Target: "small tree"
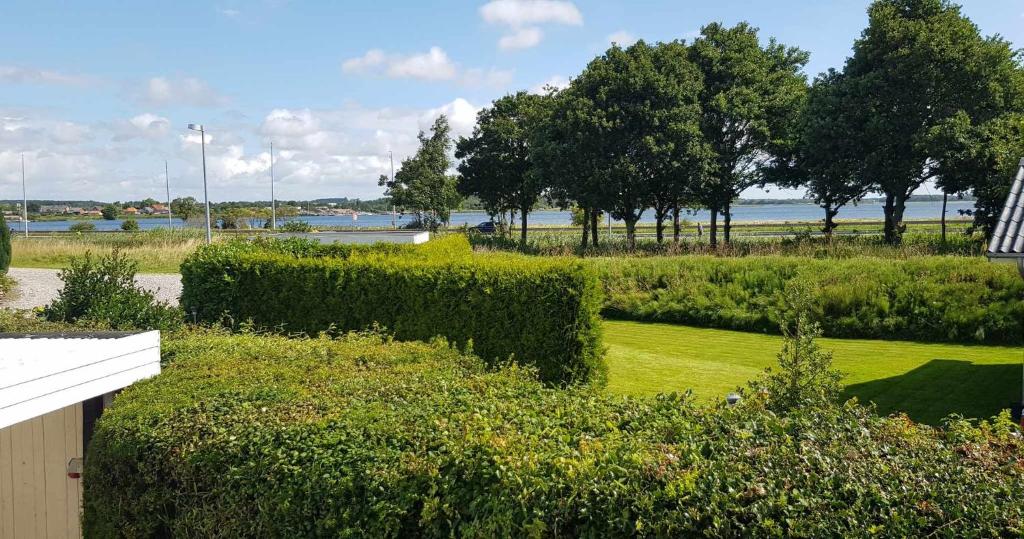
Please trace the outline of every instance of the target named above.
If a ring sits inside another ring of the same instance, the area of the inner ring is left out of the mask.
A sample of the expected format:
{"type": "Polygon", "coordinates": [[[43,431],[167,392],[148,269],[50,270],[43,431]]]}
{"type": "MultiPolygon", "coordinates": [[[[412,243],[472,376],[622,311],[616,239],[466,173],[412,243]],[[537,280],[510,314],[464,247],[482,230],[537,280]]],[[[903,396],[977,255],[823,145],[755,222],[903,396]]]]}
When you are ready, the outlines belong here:
{"type": "Polygon", "coordinates": [[[198,214],[200,210],[199,204],[194,197],[186,197],[182,198],[176,198],[171,203],[171,209],[172,213],[183,221],[187,221],[191,217],[198,214]]]}
{"type": "Polygon", "coordinates": [[[419,135],[420,147],[415,156],[403,160],[400,169],[393,180],[384,175],[380,176],[378,184],[386,188],[385,196],[391,197],[393,203],[404,211],[410,211],[416,215],[418,221],[433,229],[449,222],[451,210],[458,206],[460,197],[456,189],[457,178],[447,174],[452,164],[450,153],[452,146],[450,135],[450,127],[446,116],[440,115],[434,123],[429,136],[421,131],[419,135]]]}
{"type": "Polygon", "coordinates": [[[101,213],[104,220],[115,220],[118,216],[119,212],[119,208],[112,204],[108,204],[101,209],[101,213]]]}
{"type": "Polygon", "coordinates": [[[131,232],[135,232],[140,230],[139,222],[134,219],[128,219],[123,221],[120,227],[122,231],[131,232]]]}
{"type": "Polygon", "coordinates": [[[750,384],[754,390],[766,394],[768,407],[776,412],[783,413],[803,408],[813,408],[831,405],[838,401],[842,388],[840,382],[843,375],[832,368],[832,353],[821,350],[815,339],[821,336],[820,326],[811,320],[809,294],[803,290],[794,290],[789,292],[786,299],[787,307],[781,327],[784,338],[783,348],[778,355],[778,370],[767,369],[762,377],[750,384]]]}

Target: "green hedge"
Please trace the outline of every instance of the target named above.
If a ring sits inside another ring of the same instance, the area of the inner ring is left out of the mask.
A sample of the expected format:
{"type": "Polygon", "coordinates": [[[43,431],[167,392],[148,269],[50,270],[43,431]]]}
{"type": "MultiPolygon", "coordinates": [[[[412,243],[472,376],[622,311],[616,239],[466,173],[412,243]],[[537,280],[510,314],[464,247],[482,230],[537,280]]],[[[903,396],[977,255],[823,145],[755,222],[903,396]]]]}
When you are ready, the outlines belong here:
{"type": "Polygon", "coordinates": [[[11,236],[12,236],[11,230],[8,226],[2,214],[0,214],[0,276],[6,274],[10,265],[12,254],[11,236]]]}
{"type": "Polygon", "coordinates": [[[924,257],[896,260],[857,258],[845,260],[823,260],[795,257],[766,257],[728,258],[686,256],[636,259],[593,259],[605,289],[604,313],[609,317],[677,323],[719,328],[776,332],[785,288],[804,284],[811,291],[813,315],[828,336],[917,340],[1006,343],[1024,343],[1024,283],[1012,266],[992,264],[980,258],[924,257]]]}
{"type": "Polygon", "coordinates": [[[340,340],[196,334],[164,343],[164,374],[126,389],[99,421],[86,458],[84,524],[85,537],[765,537],[769,536],[1006,537],[1024,534],[1022,444],[1006,420],[976,428],[958,421],[945,431],[916,425],[902,418],[881,419],[852,404],[806,415],[777,416],[749,399],[734,408],[700,409],[676,395],[641,400],[610,397],[585,388],[548,389],[515,365],[494,372],[442,345],[388,343],[366,336],[340,340]]]}
{"type": "Polygon", "coordinates": [[[194,312],[198,320],[212,322],[228,320],[234,324],[251,321],[258,327],[311,334],[331,330],[360,330],[380,324],[400,340],[426,340],[440,335],[464,347],[471,342],[474,352],[492,363],[510,360],[536,366],[544,380],[552,383],[603,382],[604,366],[599,335],[600,288],[592,271],[577,261],[557,259],[535,260],[517,256],[471,257],[465,238],[460,236],[397,253],[364,248],[325,256],[280,244],[264,250],[259,246],[232,244],[202,248],[182,263],[182,305],[187,314],[194,312]]]}

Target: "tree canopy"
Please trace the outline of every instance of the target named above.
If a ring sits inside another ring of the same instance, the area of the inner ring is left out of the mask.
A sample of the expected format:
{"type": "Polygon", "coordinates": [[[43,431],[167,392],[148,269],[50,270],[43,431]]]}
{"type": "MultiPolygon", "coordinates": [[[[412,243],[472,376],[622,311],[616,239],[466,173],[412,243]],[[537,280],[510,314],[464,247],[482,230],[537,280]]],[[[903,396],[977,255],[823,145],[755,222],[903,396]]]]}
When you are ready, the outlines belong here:
{"type": "Polygon", "coordinates": [[[393,203],[400,209],[414,214],[418,222],[431,228],[448,223],[452,209],[458,206],[460,198],[456,188],[457,179],[447,173],[452,166],[450,154],[452,147],[449,122],[446,116],[440,115],[433,124],[430,135],[421,131],[418,136],[420,147],[415,155],[402,161],[401,168],[392,180],[382,174],[379,180],[379,185],[386,187],[385,196],[391,197],[393,203]]]}

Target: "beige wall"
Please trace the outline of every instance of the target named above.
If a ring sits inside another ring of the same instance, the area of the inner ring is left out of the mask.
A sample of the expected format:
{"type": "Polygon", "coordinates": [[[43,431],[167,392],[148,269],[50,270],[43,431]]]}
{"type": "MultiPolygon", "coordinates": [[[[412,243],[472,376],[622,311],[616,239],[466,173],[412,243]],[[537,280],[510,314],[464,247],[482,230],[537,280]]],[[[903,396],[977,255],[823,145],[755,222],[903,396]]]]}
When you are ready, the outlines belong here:
{"type": "Polygon", "coordinates": [[[83,456],[82,445],[82,405],[80,403],[0,429],[0,539],[81,537],[80,512],[82,496],[81,479],[67,478],[67,464],[70,459],[83,456]]]}

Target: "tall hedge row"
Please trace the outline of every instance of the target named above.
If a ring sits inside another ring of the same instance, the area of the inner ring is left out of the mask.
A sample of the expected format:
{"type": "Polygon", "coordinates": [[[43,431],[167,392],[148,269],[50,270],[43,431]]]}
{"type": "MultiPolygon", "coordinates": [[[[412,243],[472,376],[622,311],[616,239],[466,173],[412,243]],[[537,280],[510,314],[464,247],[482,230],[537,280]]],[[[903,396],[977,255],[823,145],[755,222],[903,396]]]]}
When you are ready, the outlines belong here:
{"type": "Polygon", "coordinates": [[[916,425],[902,418],[881,419],[854,405],[783,417],[766,411],[750,398],[733,408],[698,409],[679,396],[629,400],[599,394],[590,388],[548,389],[517,366],[494,371],[441,345],[383,342],[370,336],[340,340],[194,334],[164,342],[165,368],[161,376],[128,387],[99,421],[86,457],[84,527],[85,537],[1017,537],[1024,533],[1024,507],[1018,494],[1024,490],[1024,446],[1007,421],[976,427],[956,421],[946,431],[916,425]]]}
{"type": "Polygon", "coordinates": [[[979,258],[923,257],[898,260],[863,258],[840,260],[787,257],[722,258],[698,256],[683,257],[594,259],[605,291],[604,315],[619,318],[689,324],[716,328],[777,332],[786,289],[797,285],[809,289],[814,318],[820,323],[826,335],[837,337],[1004,343],[1024,343],[1024,283],[1012,266],[993,264],[979,258]]]}
{"type": "Polygon", "coordinates": [[[8,270],[10,265],[12,254],[11,235],[12,237],[11,231],[6,222],[2,214],[0,214],[0,276],[4,275],[8,270]]]}
{"type": "Polygon", "coordinates": [[[593,271],[576,261],[562,259],[534,260],[516,256],[472,257],[464,237],[397,253],[362,248],[339,256],[289,251],[287,245],[268,249],[234,244],[202,248],[182,263],[182,307],[201,321],[238,323],[250,321],[259,327],[312,334],[329,330],[361,330],[378,324],[401,340],[426,340],[439,335],[463,347],[471,343],[475,353],[492,363],[511,360],[536,367],[544,381],[560,384],[603,380],[604,366],[599,335],[600,288],[593,271]]]}

